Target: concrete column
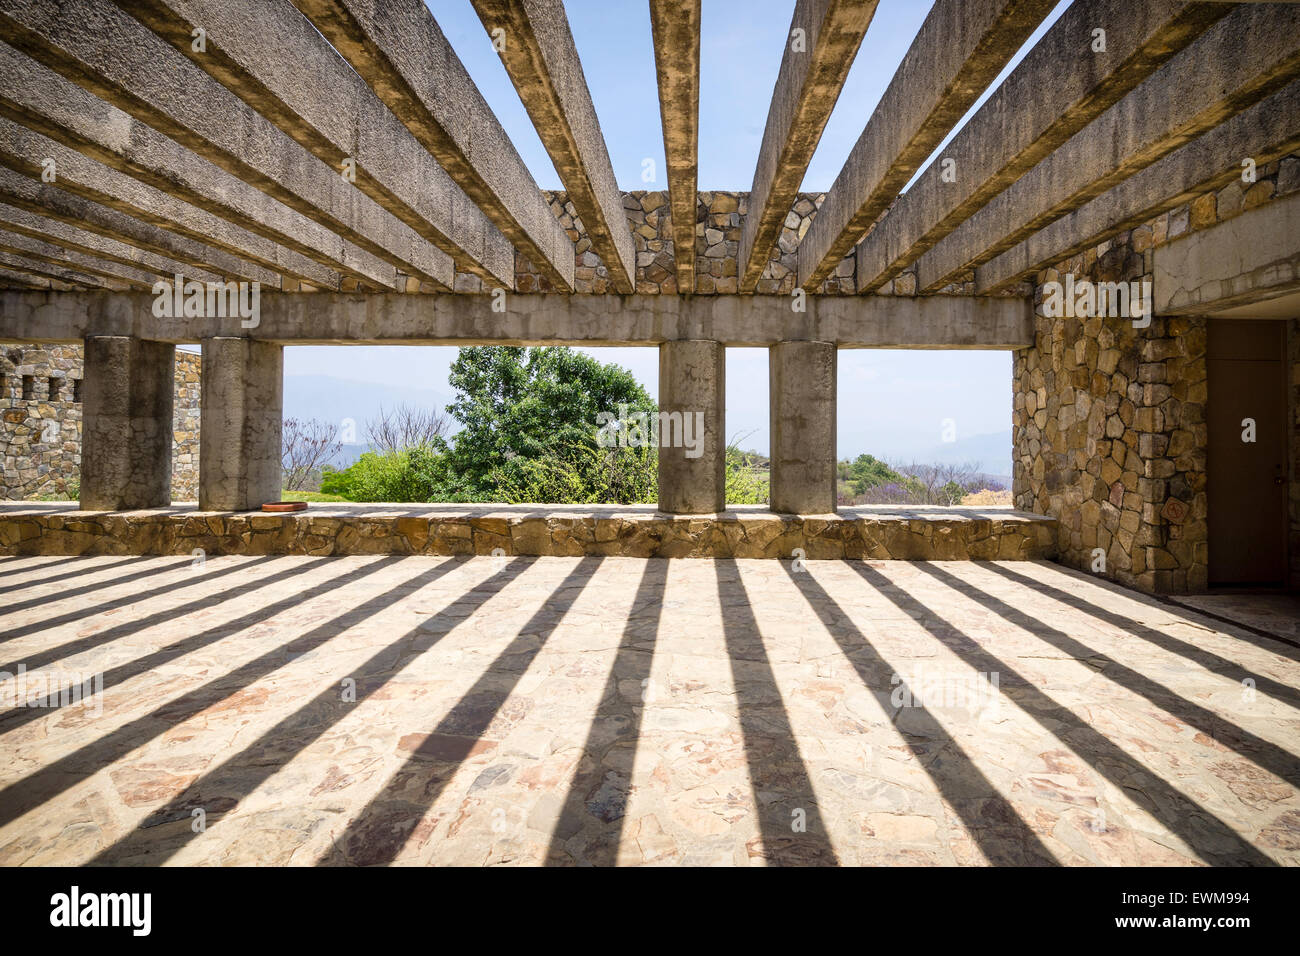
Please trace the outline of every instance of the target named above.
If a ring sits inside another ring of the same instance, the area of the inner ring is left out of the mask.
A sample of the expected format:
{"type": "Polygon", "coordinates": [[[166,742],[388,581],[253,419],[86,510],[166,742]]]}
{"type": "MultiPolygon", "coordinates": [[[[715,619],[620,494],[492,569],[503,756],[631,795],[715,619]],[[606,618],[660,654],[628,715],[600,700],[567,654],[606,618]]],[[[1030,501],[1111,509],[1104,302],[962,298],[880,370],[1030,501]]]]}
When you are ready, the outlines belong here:
{"type": "Polygon", "coordinates": [[[778,513],[809,514],[833,513],[836,509],[836,425],[837,349],[834,343],[824,342],[792,341],[778,343],[770,348],[771,509],[778,513]]]}
{"type": "Polygon", "coordinates": [[[281,497],[281,451],[283,399],[283,346],[235,337],[216,337],[202,340],[199,506],[201,510],[224,511],[252,510],[281,497]]]}
{"type": "Polygon", "coordinates": [[[90,336],[85,339],[82,404],[83,408],[80,501],[82,510],[120,510],[165,507],[170,503],[173,433],[174,345],[124,336],[90,336]]]}
{"type": "Polygon", "coordinates": [[[659,509],[664,512],[684,514],[714,513],[725,509],[725,347],[717,341],[691,340],[665,342],[660,345],[660,445],[658,455],[659,509]]]}

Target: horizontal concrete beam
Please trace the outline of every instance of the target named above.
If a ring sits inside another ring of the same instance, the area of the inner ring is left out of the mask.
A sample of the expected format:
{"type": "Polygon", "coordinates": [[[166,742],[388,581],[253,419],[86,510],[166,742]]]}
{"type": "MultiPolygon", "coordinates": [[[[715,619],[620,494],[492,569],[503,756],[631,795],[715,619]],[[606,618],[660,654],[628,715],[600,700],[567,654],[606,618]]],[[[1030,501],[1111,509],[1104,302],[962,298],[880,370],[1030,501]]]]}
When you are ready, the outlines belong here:
{"type": "Polygon", "coordinates": [[[1300,149],[1300,80],[1236,116],[1039,231],[976,270],[976,293],[987,294],[1008,290],[1053,263],[1079,253],[1123,231],[1135,228],[1167,211],[1208,192],[1218,190],[1243,176],[1242,160],[1249,157],[1260,167],[1300,149]]]}
{"type": "Polygon", "coordinates": [[[357,188],[456,261],[456,267],[496,286],[514,287],[514,247],[319,33],[287,0],[262,0],[252,17],[246,4],[220,0],[115,0],[118,6],[151,28],[189,59],[336,172],[351,160],[357,188]],[[196,52],[192,35],[199,27],[206,31],[204,49],[196,52]],[[310,64],[310,83],[303,83],[303,64],[310,64]]]}
{"type": "Polygon", "coordinates": [[[472,0],[487,32],[504,31],[498,53],[573,204],[595,250],[608,270],[611,285],[618,293],[632,293],[635,286],[635,250],[617,182],[562,2],[558,0],[472,0]]]}
{"type": "Polygon", "coordinates": [[[66,248],[46,240],[4,228],[5,224],[0,221],[0,250],[58,266],[66,266],[102,278],[123,283],[132,289],[149,290],[157,278],[130,266],[126,266],[77,251],[66,248]]]}
{"type": "Polygon", "coordinates": [[[292,0],[296,6],[372,88],[396,116],[503,233],[559,290],[572,291],[575,265],[573,245],[549,207],[523,161],[429,11],[420,0],[292,0]]]}
{"type": "Polygon", "coordinates": [[[739,246],[739,290],[745,292],[753,291],[769,260],[824,129],[878,5],[878,0],[798,0],[787,32],[782,61],[770,103],[739,246]]]}
{"type": "Polygon", "coordinates": [[[938,0],[928,15],[844,165],[798,250],[798,285],[812,290],[825,280],[896,197],[915,172],[994,79],[1055,4],[1053,0],[989,0],[975,4],[965,0],[938,0]]]}
{"type": "Polygon", "coordinates": [[[678,292],[691,293],[695,291],[695,267],[698,161],[701,25],[701,0],[649,0],[668,188],[678,292]]]}
{"type": "Polygon", "coordinates": [[[857,291],[870,292],[883,286],[998,194],[1145,79],[1218,20],[1232,12],[1232,6],[1165,0],[1097,0],[1070,5],[931,165],[857,247],[857,291]],[[1093,46],[1104,41],[1104,52],[1093,46]]]}
{"type": "Polygon", "coordinates": [[[1156,314],[1198,313],[1254,303],[1300,289],[1300,192],[1271,202],[1209,228],[1191,233],[1154,250],[1153,278],[1154,310],[1156,314]]]}
{"type": "MultiPolygon", "coordinates": [[[[372,270],[371,278],[400,270],[451,290],[454,285],[453,259],[362,194],[336,170],[309,153],[138,21],[110,4],[88,0],[62,0],[56,8],[43,0],[8,0],[0,9],[0,39],[158,131],[223,170],[353,244],[390,268],[372,270]]],[[[394,281],[382,283],[393,289],[405,284],[394,281]]]]}
{"type": "Polygon", "coordinates": [[[181,344],[216,336],[240,336],[280,344],[518,345],[656,346],[666,341],[713,340],[732,346],[763,347],[789,340],[830,341],[842,348],[966,349],[1017,349],[1033,344],[1033,315],[1030,300],[1019,298],[851,296],[807,298],[805,312],[794,312],[791,296],[507,295],[505,313],[493,312],[493,298],[485,295],[318,294],[262,294],[258,326],[242,330],[239,318],[156,318],[151,311],[154,298],[150,293],[113,295],[9,292],[0,295],[0,341],[76,342],[89,334],[126,335],[181,344]]]}
{"type": "Polygon", "coordinates": [[[127,290],[127,283],[117,282],[59,265],[8,252],[0,251],[0,265],[11,272],[64,282],[70,285],[93,289],[106,289],[122,291],[127,290]]]}

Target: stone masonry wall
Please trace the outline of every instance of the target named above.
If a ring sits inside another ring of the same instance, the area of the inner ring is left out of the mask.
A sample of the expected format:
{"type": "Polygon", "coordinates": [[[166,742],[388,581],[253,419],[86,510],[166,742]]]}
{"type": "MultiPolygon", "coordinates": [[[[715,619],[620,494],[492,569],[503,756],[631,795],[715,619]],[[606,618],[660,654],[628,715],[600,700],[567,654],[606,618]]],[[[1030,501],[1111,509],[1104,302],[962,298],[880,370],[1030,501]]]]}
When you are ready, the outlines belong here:
{"type": "MultiPolygon", "coordinates": [[[[1014,495],[1017,508],[1058,518],[1058,555],[1062,563],[1093,572],[1097,547],[1105,553],[1105,576],[1149,592],[1174,593],[1202,590],[1207,586],[1208,542],[1206,479],[1207,320],[1196,316],[1152,317],[1149,328],[1135,329],[1130,318],[1046,318],[1042,303],[1044,284],[1072,274],[1079,281],[1150,281],[1155,248],[1191,231],[1202,230],[1300,187],[1300,158],[1292,156],[1259,168],[1255,184],[1236,183],[1198,197],[1038,274],[1035,346],[1016,352],[1013,376],[1014,495]]],[[[1292,569],[1300,569],[1300,498],[1292,475],[1292,569]]],[[[1300,370],[1296,370],[1293,351],[1293,380],[1297,394],[1296,423],[1300,426],[1300,370]]]]}
{"type": "MultiPolygon", "coordinates": [[[[81,346],[38,346],[0,342],[0,499],[75,499],[79,488],[82,420],[81,389],[83,366],[81,346]]],[[[200,355],[176,350],[172,500],[192,501],[197,499],[199,441],[200,355]]]]}

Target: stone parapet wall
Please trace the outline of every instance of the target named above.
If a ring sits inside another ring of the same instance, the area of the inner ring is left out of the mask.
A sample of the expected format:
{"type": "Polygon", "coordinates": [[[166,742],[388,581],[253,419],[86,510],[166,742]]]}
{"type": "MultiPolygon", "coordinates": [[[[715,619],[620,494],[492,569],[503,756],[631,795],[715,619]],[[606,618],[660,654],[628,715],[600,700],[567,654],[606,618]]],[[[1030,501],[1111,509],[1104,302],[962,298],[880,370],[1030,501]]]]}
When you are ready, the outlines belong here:
{"type": "Polygon", "coordinates": [[[327,555],[379,554],[576,556],[581,555],[678,558],[793,558],[798,548],[806,559],[997,560],[1040,560],[1055,556],[1055,520],[998,509],[954,509],[917,515],[904,510],[816,517],[778,515],[755,509],[700,516],[673,516],[646,510],[591,510],[538,506],[515,510],[329,507],[295,514],[230,514],[179,510],[117,513],[9,509],[0,513],[0,555],[119,555],[262,554],[327,555]]]}
{"type": "MultiPolygon", "coordinates": [[[[80,480],[82,416],[81,385],[83,374],[82,347],[0,343],[0,469],[0,500],[76,498],[80,480]]],[[[191,501],[197,499],[199,442],[200,358],[196,353],[176,350],[172,501],[191,501]]]]}
{"type": "MultiPolygon", "coordinates": [[[[1040,272],[1036,278],[1036,345],[1016,352],[1013,375],[1014,504],[1020,509],[1058,518],[1058,559],[1072,567],[1094,571],[1097,548],[1105,554],[1103,575],[1149,592],[1174,593],[1203,590],[1207,585],[1208,556],[1206,474],[1207,320],[1198,316],[1153,317],[1149,327],[1137,330],[1127,318],[1047,318],[1043,304],[1043,285],[1071,276],[1096,282],[1151,281],[1154,248],[1300,189],[1300,157],[1291,156],[1258,168],[1256,183],[1235,182],[1219,190],[1206,193],[1040,272]]],[[[1300,501],[1292,483],[1292,568],[1300,567],[1300,501]]],[[[1300,373],[1292,363],[1298,398],[1295,422],[1300,426],[1300,373]]]]}

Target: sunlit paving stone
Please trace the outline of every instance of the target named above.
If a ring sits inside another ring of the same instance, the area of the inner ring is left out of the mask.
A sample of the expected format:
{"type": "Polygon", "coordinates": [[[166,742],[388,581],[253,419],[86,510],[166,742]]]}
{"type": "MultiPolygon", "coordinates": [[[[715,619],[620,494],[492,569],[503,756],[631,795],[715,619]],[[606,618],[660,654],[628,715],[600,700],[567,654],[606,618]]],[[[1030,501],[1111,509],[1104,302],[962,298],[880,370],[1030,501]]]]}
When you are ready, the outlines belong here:
{"type": "Polygon", "coordinates": [[[199,567],[178,558],[13,558],[0,561],[0,645],[6,673],[0,719],[0,864],[182,865],[931,865],[1300,864],[1300,649],[1048,563],[356,557],[319,559],[215,557],[199,567]],[[21,664],[27,697],[15,704],[21,664]]]}

